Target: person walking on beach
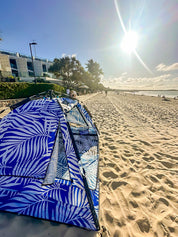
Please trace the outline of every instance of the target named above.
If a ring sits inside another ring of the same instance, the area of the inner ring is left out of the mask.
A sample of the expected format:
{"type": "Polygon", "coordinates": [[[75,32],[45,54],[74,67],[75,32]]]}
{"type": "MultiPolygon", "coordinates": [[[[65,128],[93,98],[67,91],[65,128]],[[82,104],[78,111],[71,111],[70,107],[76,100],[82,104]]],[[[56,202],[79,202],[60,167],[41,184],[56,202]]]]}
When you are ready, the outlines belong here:
{"type": "Polygon", "coordinates": [[[107,91],[106,89],[105,94],[107,97],[107,91]]]}

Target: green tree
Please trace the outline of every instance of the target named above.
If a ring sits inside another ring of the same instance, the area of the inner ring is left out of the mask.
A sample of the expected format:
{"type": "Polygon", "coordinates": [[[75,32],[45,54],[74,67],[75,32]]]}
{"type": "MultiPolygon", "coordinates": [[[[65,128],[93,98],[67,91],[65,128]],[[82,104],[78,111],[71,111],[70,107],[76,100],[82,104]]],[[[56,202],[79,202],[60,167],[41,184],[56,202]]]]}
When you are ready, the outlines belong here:
{"type": "Polygon", "coordinates": [[[86,65],[87,70],[88,74],[86,78],[87,78],[86,81],[86,85],[89,86],[92,91],[102,90],[101,89],[102,87],[100,83],[101,75],[103,75],[103,72],[98,63],[93,61],[93,59],[90,59],[86,65]]]}
{"type": "Polygon", "coordinates": [[[83,74],[83,83],[89,87],[91,91],[94,91],[95,89],[95,83],[94,83],[92,75],[87,71],[86,70],[83,74]]]}
{"type": "Polygon", "coordinates": [[[49,72],[51,72],[55,74],[57,78],[62,77],[63,79],[63,83],[65,87],[75,87],[80,84],[80,83],[82,80],[82,75],[84,71],[83,67],[81,65],[80,61],[78,60],[74,57],[70,57],[66,56],[58,59],[54,59],[53,65],[49,68],[49,72]]]}
{"type": "Polygon", "coordinates": [[[101,74],[102,76],[103,74],[102,68],[101,70],[99,63],[98,65],[98,63],[93,61],[93,59],[90,59],[86,65],[87,68],[89,73],[93,76],[93,80],[97,83],[101,82],[100,81],[101,74]]]}

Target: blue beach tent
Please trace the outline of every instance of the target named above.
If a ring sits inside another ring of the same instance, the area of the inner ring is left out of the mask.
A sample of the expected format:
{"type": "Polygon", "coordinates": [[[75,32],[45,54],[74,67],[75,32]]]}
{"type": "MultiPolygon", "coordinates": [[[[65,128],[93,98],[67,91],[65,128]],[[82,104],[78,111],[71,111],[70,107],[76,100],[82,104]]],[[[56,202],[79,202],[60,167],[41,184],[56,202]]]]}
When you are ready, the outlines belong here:
{"type": "Polygon", "coordinates": [[[0,121],[0,210],[26,215],[34,217],[73,225],[91,230],[99,230],[98,214],[99,210],[99,199],[98,158],[98,131],[93,123],[89,114],[81,104],[77,100],[73,100],[69,98],[44,98],[42,99],[30,100],[14,109],[0,121]]]}

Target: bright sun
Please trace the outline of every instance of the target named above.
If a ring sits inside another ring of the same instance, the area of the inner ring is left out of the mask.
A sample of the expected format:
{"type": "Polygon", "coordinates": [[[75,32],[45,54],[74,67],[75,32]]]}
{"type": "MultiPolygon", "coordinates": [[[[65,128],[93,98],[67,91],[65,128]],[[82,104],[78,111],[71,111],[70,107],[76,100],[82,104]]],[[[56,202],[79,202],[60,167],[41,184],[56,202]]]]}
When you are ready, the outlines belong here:
{"type": "Polygon", "coordinates": [[[121,48],[126,52],[128,53],[132,53],[136,48],[137,47],[138,37],[137,33],[133,31],[130,31],[126,33],[123,40],[121,44],[121,48]]]}

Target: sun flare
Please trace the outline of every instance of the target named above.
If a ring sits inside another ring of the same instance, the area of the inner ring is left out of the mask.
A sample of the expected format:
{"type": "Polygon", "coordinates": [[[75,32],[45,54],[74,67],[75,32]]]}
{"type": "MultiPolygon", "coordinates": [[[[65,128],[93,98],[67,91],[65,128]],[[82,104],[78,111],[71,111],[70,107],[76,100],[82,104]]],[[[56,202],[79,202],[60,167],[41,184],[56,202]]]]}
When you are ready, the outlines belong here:
{"type": "Polygon", "coordinates": [[[130,32],[126,32],[122,42],[121,44],[121,48],[126,52],[130,54],[131,53],[136,49],[138,41],[138,37],[137,33],[133,31],[128,31],[130,32]]]}

